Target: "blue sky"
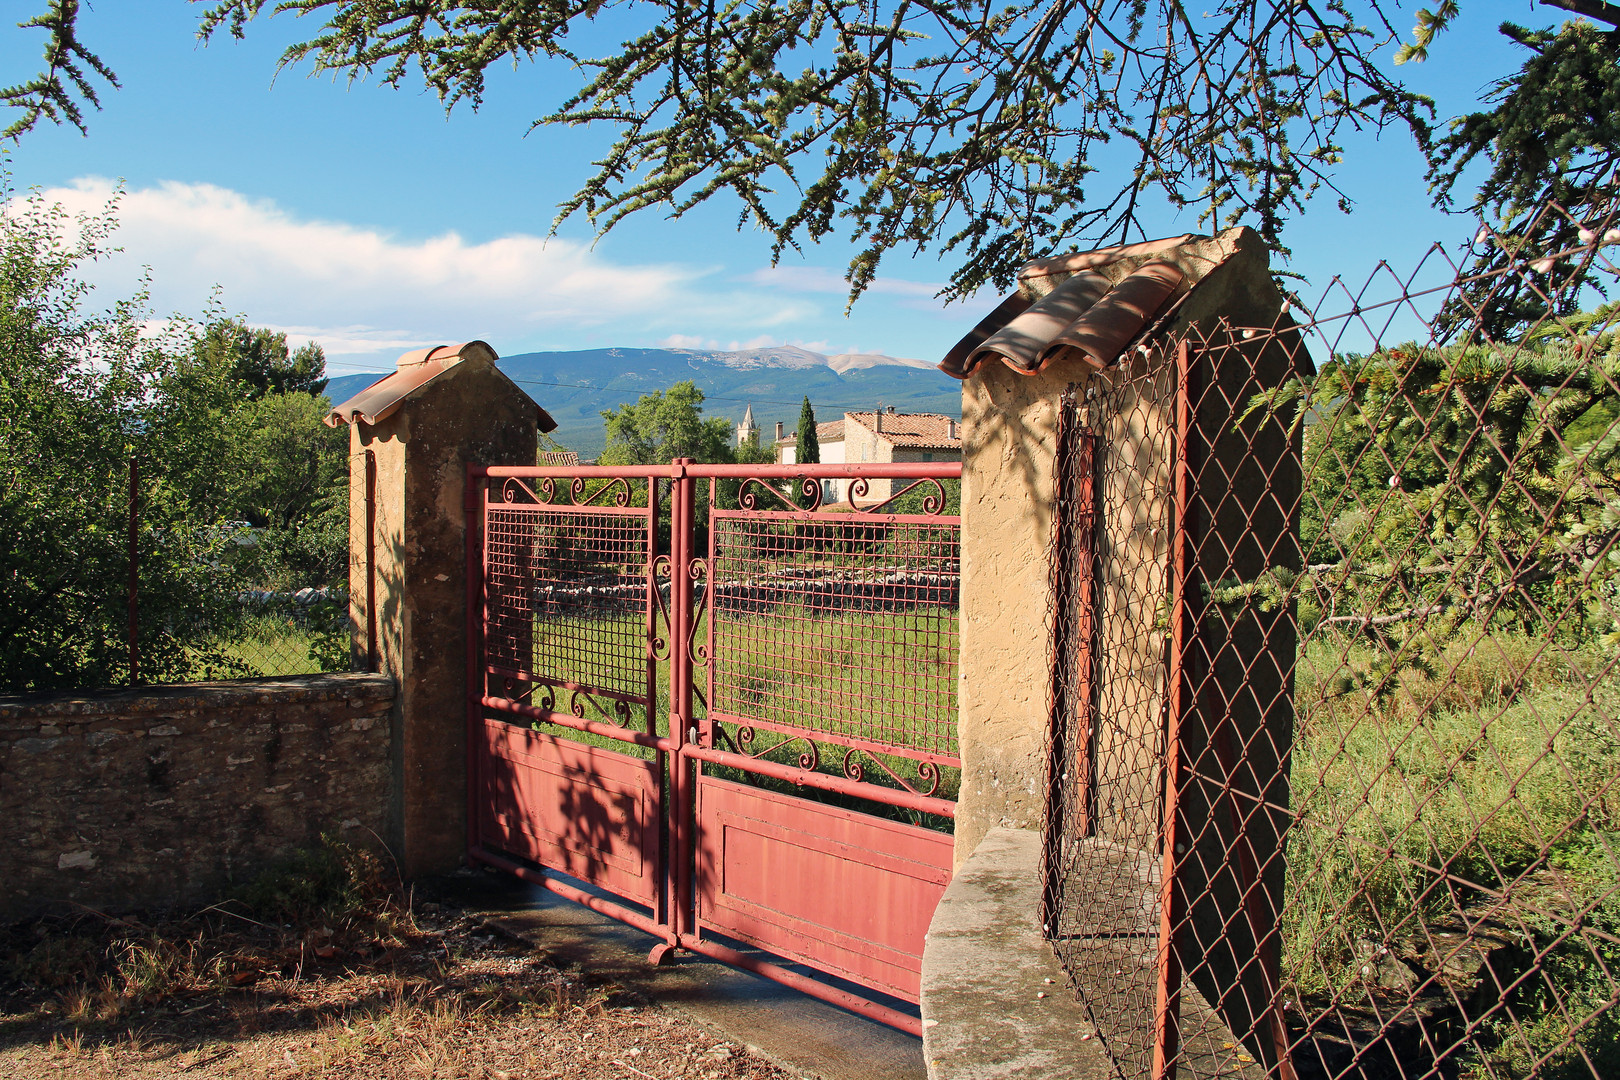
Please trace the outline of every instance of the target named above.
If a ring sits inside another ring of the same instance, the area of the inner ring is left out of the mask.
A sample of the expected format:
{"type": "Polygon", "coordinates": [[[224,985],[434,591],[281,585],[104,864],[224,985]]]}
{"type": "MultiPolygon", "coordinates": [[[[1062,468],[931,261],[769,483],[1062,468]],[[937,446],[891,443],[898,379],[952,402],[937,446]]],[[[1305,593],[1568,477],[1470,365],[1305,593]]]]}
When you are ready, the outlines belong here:
{"type": "MultiPolygon", "coordinates": [[[[458,108],[449,119],[430,93],[310,78],[306,70],[274,71],[281,47],[312,26],[284,17],[262,21],[243,43],[221,36],[204,49],[193,38],[198,7],[175,0],[99,0],[81,16],[81,38],[118,73],[124,88],[106,91],[84,138],[71,128],[39,128],[10,153],[13,182],[79,209],[95,208],[123,181],[121,256],[91,269],[106,303],[130,291],[143,266],[151,267],[155,307],[198,316],[216,285],[226,310],[325,345],[333,374],[381,369],[409,347],[481,337],[505,355],[533,350],[672,345],[715,347],[792,343],[828,352],[853,351],[935,359],[995,301],[987,294],[949,308],[931,298],[948,271],[933,259],[890,255],[877,286],[845,317],[842,275],[850,250],[835,242],[789,256],[773,272],[764,236],[736,229],[737,205],[724,201],[672,222],[644,212],[596,243],[582,219],[546,240],[555,206],[586,177],[605,132],[527,128],[573,84],[574,73],[542,63],[494,73],[483,109],[458,108]]],[[[1434,240],[1458,241],[1472,229],[1429,208],[1418,154],[1402,132],[1351,140],[1342,182],[1356,209],[1347,216],[1323,198],[1291,228],[1292,269],[1311,280],[1301,295],[1319,295],[1334,275],[1364,282],[1382,258],[1404,273],[1434,240]]],[[[1503,18],[1543,26],[1565,16],[1528,1],[1471,2],[1428,62],[1401,70],[1413,87],[1436,98],[1442,117],[1469,110],[1489,81],[1513,70],[1521,60],[1494,29],[1503,18]]],[[[6,84],[36,72],[42,35],[7,28],[0,36],[6,84]]],[[[11,0],[12,23],[42,6],[35,0],[11,0]]],[[[1164,234],[1197,227],[1164,212],[1164,234]]]]}

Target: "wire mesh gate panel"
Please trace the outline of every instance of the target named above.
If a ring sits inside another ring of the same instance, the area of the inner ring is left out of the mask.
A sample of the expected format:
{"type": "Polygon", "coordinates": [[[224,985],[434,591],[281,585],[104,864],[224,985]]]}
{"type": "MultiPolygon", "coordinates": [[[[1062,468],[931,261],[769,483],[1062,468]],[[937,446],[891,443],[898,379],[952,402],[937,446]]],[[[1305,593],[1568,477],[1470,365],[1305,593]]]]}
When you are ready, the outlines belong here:
{"type": "Polygon", "coordinates": [[[664,942],[748,968],[916,1033],[916,1015],[865,997],[858,988],[916,1003],[924,934],[950,873],[956,786],[956,699],[960,464],[914,463],[844,466],[708,466],[679,461],[667,467],[472,469],[469,480],[469,580],[482,582],[480,601],[470,606],[469,744],[477,749],[469,781],[472,854],[653,933],[664,942]],[[847,481],[849,502],[822,506],[823,479],[847,481]],[[811,979],[790,964],[847,980],[855,991],[811,979]],[[556,871],[608,893],[604,896],[558,877],[556,871]]]}
{"type": "Polygon", "coordinates": [[[761,475],[741,476],[736,509],[726,509],[727,493],[720,477],[708,481],[710,571],[704,601],[708,648],[697,657],[707,673],[707,708],[698,732],[701,747],[729,750],[731,767],[747,773],[750,763],[785,759],[814,772],[830,750],[849,788],[830,793],[865,798],[864,809],[750,790],[710,771],[698,776],[698,924],[910,1001],[918,999],[923,936],[949,877],[953,846],[951,834],[874,814],[894,810],[947,817],[951,806],[938,796],[948,770],[955,771],[959,526],[939,476],[855,481],[849,511],[822,512],[819,485],[781,491],[761,475]]]}
{"type": "Polygon", "coordinates": [[[469,684],[478,695],[475,723],[469,724],[470,790],[479,794],[469,805],[470,844],[549,866],[658,912],[662,906],[662,774],[656,756],[646,752],[655,733],[656,670],[648,647],[655,605],[651,567],[657,515],[656,486],[624,477],[510,477],[468,484],[480,496],[477,511],[482,556],[472,581],[482,581],[481,652],[471,666],[469,684]],[[554,721],[546,731],[541,720],[566,715],[597,744],[558,737],[554,721]]]}
{"type": "Polygon", "coordinates": [[[1382,271],[1358,290],[1336,283],[1311,314],[1296,307],[1269,327],[1207,326],[1157,353],[1185,357],[1175,380],[1149,387],[1140,369],[1079,386],[1065,413],[1054,559],[1054,712],[1045,905],[1048,930],[1122,1077],[1262,1076],[1378,1080],[1594,1080],[1620,1075],[1620,423],[1620,346],[1615,307],[1575,283],[1576,270],[1614,282],[1615,218],[1564,222],[1580,246],[1468,274],[1439,247],[1406,278],[1382,271]],[[1140,769],[1106,751],[1117,712],[1158,713],[1138,747],[1140,769]],[[1132,778],[1159,784],[1158,811],[1130,817],[1132,778]],[[1115,472],[1137,477],[1139,520],[1122,522],[1115,472]],[[1141,424],[1153,399],[1177,415],[1172,423],[1141,424]]]}

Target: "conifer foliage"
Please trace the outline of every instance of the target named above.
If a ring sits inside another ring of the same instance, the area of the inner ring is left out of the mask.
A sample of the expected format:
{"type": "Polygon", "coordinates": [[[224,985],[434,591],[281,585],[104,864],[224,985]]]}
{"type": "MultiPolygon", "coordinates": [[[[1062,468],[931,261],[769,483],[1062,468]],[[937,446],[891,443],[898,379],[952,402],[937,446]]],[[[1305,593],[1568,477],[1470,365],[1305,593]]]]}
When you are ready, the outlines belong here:
{"type": "Polygon", "coordinates": [[[809,398],[805,396],[798,421],[795,444],[795,461],[801,464],[820,463],[820,454],[816,420],[809,398]]]}
{"type": "Polygon", "coordinates": [[[1280,247],[1283,221],[1319,189],[1331,192],[1344,130],[1395,123],[1426,137],[1426,103],[1388,76],[1379,58],[1399,37],[1386,0],[1350,6],[1275,0],[1230,0],[1197,9],[1173,0],[1014,0],[736,0],[705,4],[660,0],[611,4],[565,0],[496,0],[475,5],[432,0],[221,0],[206,11],[202,33],[241,33],[265,10],[325,20],[314,36],[287,49],[283,61],[399,86],[419,75],[448,107],[481,102],[491,66],[543,58],[579,67],[584,83],[538,122],[615,128],[618,138],[560,215],[584,214],[602,231],[645,207],[679,215],[723,191],[740,199],[744,216],[771,236],[776,254],[842,231],[861,247],[848,268],[853,297],[868,285],[887,251],[926,247],[959,253],[948,296],[967,294],[986,282],[1006,287],[1022,261],[1071,245],[1140,235],[1144,207],[1167,203],[1213,225],[1244,220],[1280,247]],[[620,41],[597,53],[581,42],[620,41]]]}

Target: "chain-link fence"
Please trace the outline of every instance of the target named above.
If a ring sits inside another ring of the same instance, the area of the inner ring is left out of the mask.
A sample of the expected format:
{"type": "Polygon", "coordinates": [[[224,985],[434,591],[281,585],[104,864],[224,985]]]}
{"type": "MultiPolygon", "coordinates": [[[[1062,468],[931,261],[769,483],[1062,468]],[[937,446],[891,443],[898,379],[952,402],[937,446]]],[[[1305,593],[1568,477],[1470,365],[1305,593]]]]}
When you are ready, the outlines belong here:
{"type": "Polygon", "coordinates": [[[1121,1077],[1620,1077],[1620,340],[1616,309],[1589,283],[1614,281],[1617,234],[1611,221],[1576,222],[1581,248],[1519,261],[1497,276],[1467,275],[1438,247],[1405,278],[1383,269],[1358,290],[1337,281],[1312,311],[1283,312],[1273,327],[1207,326],[1082,384],[1063,408],[1056,515],[1053,770],[1047,827],[1046,928],[1121,1077]],[[1493,303],[1506,286],[1540,297],[1540,315],[1506,325],[1493,303]]]}

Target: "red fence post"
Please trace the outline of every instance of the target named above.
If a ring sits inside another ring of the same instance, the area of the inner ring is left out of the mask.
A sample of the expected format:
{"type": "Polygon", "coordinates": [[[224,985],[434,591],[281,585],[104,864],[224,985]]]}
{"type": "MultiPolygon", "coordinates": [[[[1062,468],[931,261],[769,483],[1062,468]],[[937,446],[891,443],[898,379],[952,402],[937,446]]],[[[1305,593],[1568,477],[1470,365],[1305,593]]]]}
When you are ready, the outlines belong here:
{"type": "Polygon", "coordinates": [[[1193,561],[1191,528],[1193,471],[1192,452],[1192,368],[1189,348],[1185,340],[1177,346],[1176,369],[1173,518],[1171,523],[1172,595],[1171,642],[1168,678],[1169,702],[1165,746],[1158,982],[1151,1080],[1174,1080],[1179,1049],[1182,967],[1175,936],[1185,917],[1185,896],[1177,880],[1178,858],[1185,843],[1180,834],[1179,797],[1184,781],[1181,742],[1181,724],[1190,709],[1191,689],[1186,668],[1188,654],[1198,636],[1192,624],[1188,592],[1193,561]]]}
{"type": "Polygon", "coordinates": [[[133,455],[129,463],[128,530],[128,655],[131,686],[138,684],[138,460],[133,455]]]}
{"type": "MultiPolygon", "coordinates": [[[[482,654],[483,633],[487,615],[484,548],[485,484],[483,469],[474,463],[468,463],[464,483],[466,623],[466,722],[465,747],[467,808],[466,815],[467,846],[470,853],[481,846],[480,827],[482,801],[481,770],[484,682],[482,654]]],[[[367,496],[368,550],[374,534],[371,499],[375,462],[368,450],[367,496]]],[[[375,671],[375,627],[373,622],[368,634],[375,671]]],[[[368,595],[368,621],[374,620],[372,597],[368,595]]],[[[368,578],[374,561],[368,557],[368,578]]]]}
{"type": "Polygon", "coordinates": [[[366,528],[365,547],[366,569],[366,634],[367,648],[366,671],[374,673],[378,671],[380,655],[377,643],[376,532],[377,466],[375,452],[368,447],[365,451],[365,514],[366,528]]]}
{"type": "Polygon", "coordinates": [[[691,647],[693,613],[692,540],[696,480],[685,470],[691,458],[677,458],[672,464],[671,519],[670,676],[669,735],[676,745],[670,768],[671,813],[670,878],[672,897],[670,922],[677,941],[693,934],[693,864],[696,849],[695,814],[691,796],[693,763],[683,754],[693,722],[692,666],[691,647]]]}

